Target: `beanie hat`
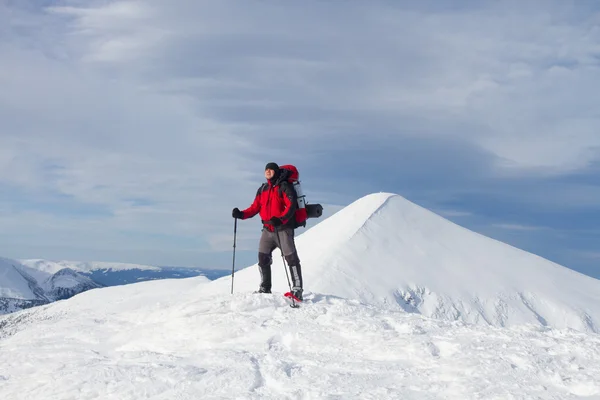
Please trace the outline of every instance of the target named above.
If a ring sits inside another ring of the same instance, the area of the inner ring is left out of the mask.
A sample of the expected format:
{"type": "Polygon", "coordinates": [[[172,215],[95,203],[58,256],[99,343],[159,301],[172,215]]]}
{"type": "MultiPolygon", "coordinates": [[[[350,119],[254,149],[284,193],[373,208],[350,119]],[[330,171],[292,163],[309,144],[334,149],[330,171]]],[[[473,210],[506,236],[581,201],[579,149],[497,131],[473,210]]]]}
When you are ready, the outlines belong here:
{"type": "Polygon", "coordinates": [[[279,169],[279,166],[275,163],[274,162],[270,162],[265,166],[265,170],[270,169],[274,170],[276,173],[279,169]]]}

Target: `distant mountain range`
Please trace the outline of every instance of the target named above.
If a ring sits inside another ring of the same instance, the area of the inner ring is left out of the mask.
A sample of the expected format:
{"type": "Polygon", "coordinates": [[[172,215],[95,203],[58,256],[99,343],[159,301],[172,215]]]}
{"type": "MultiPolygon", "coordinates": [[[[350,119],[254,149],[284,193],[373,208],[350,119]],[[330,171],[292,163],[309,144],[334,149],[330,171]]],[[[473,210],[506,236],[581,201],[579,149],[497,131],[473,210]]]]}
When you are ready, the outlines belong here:
{"type": "Polygon", "coordinates": [[[211,280],[216,279],[228,274],[228,271],[220,269],[210,269],[192,268],[168,266],[153,266],[128,263],[102,262],[60,261],[52,261],[40,259],[23,259],[18,262],[35,269],[51,273],[55,273],[66,267],[90,278],[96,282],[105,286],[114,286],[158,279],[172,279],[185,278],[199,276],[204,276],[211,280]]]}
{"type": "Polygon", "coordinates": [[[224,270],[204,269],[162,266],[153,266],[134,264],[101,262],[56,261],[38,259],[16,260],[0,258],[0,314],[5,314],[32,307],[46,304],[54,301],[66,299],[91,289],[103,287],[123,285],[150,280],[187,278],[198,276],[204,276],[211,280],[221,277],[229,273],[224,270]]]}

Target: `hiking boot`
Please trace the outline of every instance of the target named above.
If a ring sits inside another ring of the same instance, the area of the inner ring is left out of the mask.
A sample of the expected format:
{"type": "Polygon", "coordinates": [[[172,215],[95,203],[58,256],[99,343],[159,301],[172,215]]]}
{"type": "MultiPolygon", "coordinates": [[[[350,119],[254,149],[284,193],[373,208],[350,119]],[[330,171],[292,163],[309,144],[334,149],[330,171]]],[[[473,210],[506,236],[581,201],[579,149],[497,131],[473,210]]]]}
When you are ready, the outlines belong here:
{"type": "Polygon", "coordinates": [[[295,289],[291,291],[292,295],[296,297],[298,300],[303,301],[303,294],[302,296],[303,290],[301,289],[295,289]]]}
{"type": "Polygon", "coordinates": [[[271,294],[271,290],[269,289],[263,288],[265,287],[261,287],[256,291],[253,293],[264,293],[271,294]]]}

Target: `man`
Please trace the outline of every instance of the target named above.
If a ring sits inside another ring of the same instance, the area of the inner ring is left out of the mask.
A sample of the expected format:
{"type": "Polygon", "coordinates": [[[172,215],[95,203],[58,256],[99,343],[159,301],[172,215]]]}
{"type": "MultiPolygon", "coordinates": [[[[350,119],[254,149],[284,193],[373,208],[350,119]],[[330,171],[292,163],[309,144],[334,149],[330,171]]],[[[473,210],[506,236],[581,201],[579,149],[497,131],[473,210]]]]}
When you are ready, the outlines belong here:
{"type": "Polygon", "coordinates": [[[292,184],[287,181],[288,171],[280,168],[275,162],[269,162],[265,168],[265,177],[267,182],[261,185],[251,206],[241,211],[237,208],[233,209],[232,216],[242,220],[251,218],[259,213],[263,224],[261,237],[259,242],[258,257],[258,263],[261,279],[258,293],[271,293],[271,275],[272,253],[276,248],[280,248],[288,265],[292,280],[292,294],[302,301],[303,283],[300,262],[295,245],[294,235],[295,213],[297,206],[297,194],[292,184]]]}

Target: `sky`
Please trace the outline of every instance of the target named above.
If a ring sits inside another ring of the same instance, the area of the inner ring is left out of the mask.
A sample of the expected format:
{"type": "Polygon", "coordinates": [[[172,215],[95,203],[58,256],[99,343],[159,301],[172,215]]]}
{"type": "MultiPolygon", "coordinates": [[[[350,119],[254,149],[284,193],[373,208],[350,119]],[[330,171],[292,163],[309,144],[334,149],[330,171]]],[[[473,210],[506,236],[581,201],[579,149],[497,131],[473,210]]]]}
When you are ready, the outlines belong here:
{"type": "MultiPolygon", "coordinates": [[[[3,257],[125,262],[217,268],[232,268],[233,224],[231,209],[248,207],[264,178],[265,163],[296,164],[309,202],[323,204],[328,215],[372,192],[394,192],[459,224],[600,279],[600,109],[597,105],[600,88],[600,8],[592,1],[433,2],[233,1],[3,0],[0,6],[0,253],[3,257]]],[[[237,224],[236,266],[255,264],[260,222],[257,218],[237,224]]]]}

